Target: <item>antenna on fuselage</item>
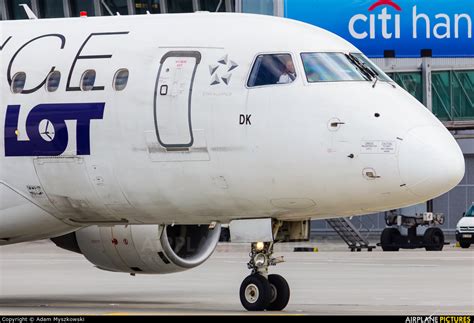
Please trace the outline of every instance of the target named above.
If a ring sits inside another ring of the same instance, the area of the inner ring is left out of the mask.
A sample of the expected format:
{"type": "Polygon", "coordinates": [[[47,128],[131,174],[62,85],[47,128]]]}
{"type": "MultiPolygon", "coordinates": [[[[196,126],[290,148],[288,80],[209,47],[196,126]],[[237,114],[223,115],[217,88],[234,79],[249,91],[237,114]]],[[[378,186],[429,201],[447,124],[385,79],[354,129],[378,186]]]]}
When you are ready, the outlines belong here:
{"type": "Polygon", "coordinates": [[[27,4],[19,4],[20,7],[23,7],[28,18],[29,19],[38,19],[38,18],[30,8],[27,4]]]}

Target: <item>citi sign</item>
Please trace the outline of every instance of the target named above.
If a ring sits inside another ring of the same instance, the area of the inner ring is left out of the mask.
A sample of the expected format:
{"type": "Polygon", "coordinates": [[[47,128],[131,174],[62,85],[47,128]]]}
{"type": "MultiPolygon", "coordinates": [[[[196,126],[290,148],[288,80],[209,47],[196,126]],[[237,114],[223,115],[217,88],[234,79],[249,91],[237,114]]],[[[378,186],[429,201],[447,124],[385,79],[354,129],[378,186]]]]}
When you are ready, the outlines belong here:
{"type": "Polygon", "coordinates": [[[414,5],[410,8],[403,8],[399,5],[397,0],[378,0],[368,8],[368,14],[357,14],[351,17],[348,24],[348,31],[353,38],[362,40],[367,39],[375,39],[379,38],[388,39],[399,39],[402,37],[407,37],[427,39],[433,38],[438,39],[454,39],[465,38],[472,39],[473,29],[473,24],[471,15],[465,12],[455,13],[448,14],[444,12],[439,12],[435,14],[424,12],[414,5]],[[411,35],[402,35],[402,32],[408,32],[405,26],[402,30],[401,24],[410,26],[411,31],[411,35]],[[405,19],[412,20],[407,22],[403,21],[405,19]],[[406,14],[405,10],[409,10],[409,14],[406,14]]]}

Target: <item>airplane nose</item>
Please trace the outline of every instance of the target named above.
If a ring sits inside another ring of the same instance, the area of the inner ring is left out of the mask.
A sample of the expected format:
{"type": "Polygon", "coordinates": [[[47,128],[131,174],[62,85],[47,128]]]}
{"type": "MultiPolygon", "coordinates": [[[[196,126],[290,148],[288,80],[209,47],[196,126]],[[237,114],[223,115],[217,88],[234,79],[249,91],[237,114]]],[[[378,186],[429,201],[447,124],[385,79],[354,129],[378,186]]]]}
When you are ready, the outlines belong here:
{"type": "Polygon", "coordinates": [[[465,169],[464,157],[461,150],[456,141],[446,128],[439,126],[427,126],[410,129],[404,137],[399,149],[399,171],[403,182],[410,191],[418,197],[422,197],[428,200],[449,191],[461,181],[464,175],[465,169]]]}

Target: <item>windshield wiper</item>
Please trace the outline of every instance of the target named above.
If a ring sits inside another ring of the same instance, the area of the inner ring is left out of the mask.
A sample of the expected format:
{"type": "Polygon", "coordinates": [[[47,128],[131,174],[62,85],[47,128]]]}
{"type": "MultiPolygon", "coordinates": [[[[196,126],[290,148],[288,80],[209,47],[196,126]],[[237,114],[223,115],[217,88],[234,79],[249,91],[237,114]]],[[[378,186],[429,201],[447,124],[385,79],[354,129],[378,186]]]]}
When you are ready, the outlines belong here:
{"type": "Polygon", "coordinates": [[[375,80],[372,86],[374,89],[375,87],[376,86],[379,79],[378,75],[376,75],[375,78],[375,80]]]}
{"type": "Polygon", "coordinates": [[[351,54],[346,54],[346,56],[363,74],[368,77],[368,80],[374,80],[373,86],[371,87],[375,88],[376,85],[379,80],[379,73],[369,66],[367,66],[364,62],[360,61],[357,57],[351,54]]]}
{"type": "Polygon", "coordinates": [[[355,65],[367,80],[372,80],[372,75],[356,58],[351,54],[345,54],[345,55],[353,65],[355,65]]]}
{"type": "MultiPolygon", "coordinates": [[[[380,78],[379,77],[379,73],[374,69],[371,66],[367,65],[363,62],[360,63],[373,74],[373,78],[375,78],[375,80],[372,87],[375,88],[376,85],[380,78]]],[[[360,62],[360,60],[356,58],[359,62],[360,62]]]]}

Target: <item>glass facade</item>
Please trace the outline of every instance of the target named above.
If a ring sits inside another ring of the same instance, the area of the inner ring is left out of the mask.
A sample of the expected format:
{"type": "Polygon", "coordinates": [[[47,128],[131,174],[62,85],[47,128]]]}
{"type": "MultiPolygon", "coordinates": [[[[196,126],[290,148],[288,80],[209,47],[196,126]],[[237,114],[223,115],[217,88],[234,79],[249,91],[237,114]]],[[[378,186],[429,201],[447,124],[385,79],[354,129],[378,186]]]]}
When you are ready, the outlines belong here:
{"type": "Polygon", "coordinates": [[[144,14],[148,11],[153,14],[160,13],[161,13],[161,5],[160,0],[136,0],[135,2],[134,0],[135,13],[138,14],[144,14]]]}
{"type": "Polygon", "coordinates": [[[181,13],[192,12],[194,11],[193,2],[192,0],[168,0],[167,3],[167,11],[170,13],[181,13]]]}
{"type": "Polygon", "coordinates": [[[273,0],[263,0],[259,1],[251,0],[242,0],[242,12],[248,13],[252,13],[270,15],[274,15],[274,4],[273,0]]]}
{"type": "Polygon", "coordinates": [[[22,4],[27,4],[31,9],[31,1],[29,0],[8,0],[7,3],[7,8],[11,19],[28,19],[28,18],[23,8],[18,5],[22,4]]]}
{"type": "MultiPolygon", "coordinates": [[[[39,18],[79,17],[81,11],[87,12],[88,16],[111,15],[115,15],[146,14],[148,11],[150,14],[169,13],[185,13],[197,11],[222,12],[235,12],[238,7],[241,11],[243,0],[0,0],[0,20],[7,20],[28,19],[25,10],[18,5],[26,3],[39,18]]],[[[258,0],[246,3],[244,6],[248,12],[273,14],[273,0],[263,0],[265,5],[258,5],[258,0]]]]}
{"type": "MultiPolygon", "coordinates": [[[[431,73],[432,101],[432,111],[441,121],[451,121],[474,120],[474,70],[450,70],[448,71],[434,71],[431,73]]],[[[403,88],[406,90],[422,103],[424,102],[423,91],[423,85],[421,72],[408,72],[404,73],[390,73],[389,76],[403,88]]]]}
{"type": "Polygon", "coordinates": [[[474,119],[474,70],[470,71],[441,71],[432,73],[432,87],[433,113],[439,118],[444,121],[469,120],[474,119]]]}
{"type": "Polygon", "coordinates": [[[226,1],[224,0],[200,0],[199,2],[199,6],[200,6],[199,10],[204,11],[214,12],[218,9],[219,12],[223,12],[227,11],[226,5],[226,1]]]}
{"type": "Polygon", "coordinates": [[[64,17],[65,14],[64,9],[63,0],[43,0],[38,2],[38,6],[40,17],[47,18],[55,18],[64,17]]]}
{"type": "Polygon", "coordinates": [[[104,13],[108,13],[111,15],[115,15],[118,13],[121,15],[127,15],[129,14],[128,7],[128,1],[126,0],[102,0],[101,3],[103,7],[104,13]]]}
{"type": "Polygon", "coordinates": [[[394,81],[413,96],[422,103],[424,102],[423,93],[423,85],[421,72],[403,72],[399,73],[392,73],[388,74],[394,81]]]}

